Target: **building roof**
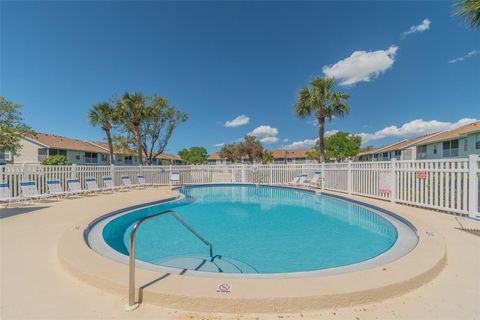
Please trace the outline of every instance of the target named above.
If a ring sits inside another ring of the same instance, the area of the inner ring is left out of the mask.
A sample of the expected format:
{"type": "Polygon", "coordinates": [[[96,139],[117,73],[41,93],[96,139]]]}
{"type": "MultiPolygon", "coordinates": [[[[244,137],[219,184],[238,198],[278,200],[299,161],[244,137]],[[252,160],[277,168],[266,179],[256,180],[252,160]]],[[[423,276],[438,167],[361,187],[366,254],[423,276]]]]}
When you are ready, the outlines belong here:
{"type": "Polygon", "coordinates": [[[358,156],[367,155],[393,151],[397,150],[401,150],[410,146],[415,145],[420,142],[422,142],[428,139],[438,135],[440,133],[432,133],[434,134],[429,134],[413,138],[414,139],[407,139],[388,144],[382,146],[371,150],[366,152],[363,152],[356,155],[358,156]]]}
{"type": "Polygon", "coordinates": [[[34,136],[28,136],[27,139],[34,141],[48,148],[61,149],[81,151],[101,153],[107,153],[104,149],[89,142],[56,135],[40,133],[38,133],[34,136]]]}
{"type": "MultiPolygon", "coordinates": [[[[310,149],[302,149],[292,150],[280,149],[276,149],[274,150],[267,150],[265,151],[270,151],[273,155],[275,159],[280,159],[278,158],[284,159],[305,158],[307,157],[306,153],[312,150],[310,149]]],[[[218,152],[216,152],[211,154],[208,158],[208,160],[221,160],[222,158],[220,157],[218,152]]]]}
{"type": "MultiPolygon", "coordinates": [[[[129,155],[135,155],[137,151],[124,148],[122,148],[114,145],[114,153],[116,154],[129,155]]],[[[166,153],[162,153],[156,157],[157,159],[170,160],[181,160],[181,158],[175,155],[166,153]]],[[[107,152],[109,152],[108,143],[104,142],[94,141],[96,142],[92,142],[88,141],[91,143],[101,147],[102,148],[107,152]]]]}
{"type": "Polygon", "coordinates": [[[480,132],[480,121],[478,121],[473,123],[463,126],[447,131],[442,132],[434,135],[427,139],[421,140],[413,145],[423,145],[450,140],[454,139],[459,138],[465,135],[477,132],[480,132]]]}

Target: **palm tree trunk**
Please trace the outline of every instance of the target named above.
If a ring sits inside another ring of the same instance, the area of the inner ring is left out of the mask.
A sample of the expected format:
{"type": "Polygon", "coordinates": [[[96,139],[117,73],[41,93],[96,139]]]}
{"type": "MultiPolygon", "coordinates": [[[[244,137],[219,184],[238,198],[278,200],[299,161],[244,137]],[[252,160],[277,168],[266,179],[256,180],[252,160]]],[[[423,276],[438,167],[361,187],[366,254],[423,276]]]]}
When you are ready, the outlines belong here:
{"type": "Polygon", "coordinates": [[[318,117],[319,129],[319,163],[321,163],[325,161],[324,148],[324,134],[325,118],[323,117],[319,118],[318,117]]]}
{"type": "Polygon", "coordinates": [[[114,162],[113,141],[112,143],[111,133],[110,130],[105,130],[107,138],[107,140],[109,151],[109,163],[111,166],[114,162]]]}
{"type": "Polygon", "coordinates": [[[141,165],[143,165],[143,157],[141,143],[141,139],[140,128],[139,126],[135,126],[134,130],[135,130],[136,141],[137,145],[137,152],[140,166],[141,165]]]}

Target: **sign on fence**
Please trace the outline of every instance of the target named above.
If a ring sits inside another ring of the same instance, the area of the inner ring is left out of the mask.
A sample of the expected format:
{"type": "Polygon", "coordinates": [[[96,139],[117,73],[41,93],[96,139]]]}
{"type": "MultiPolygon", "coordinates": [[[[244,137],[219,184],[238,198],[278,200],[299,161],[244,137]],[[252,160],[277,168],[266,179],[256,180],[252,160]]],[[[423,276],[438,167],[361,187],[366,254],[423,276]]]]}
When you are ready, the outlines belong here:
{"type": "Polygon", "coordinates": [[[416,178],[419,179],[427,179],[428,175],[427,171],[416,171],[416,178]]]}
{"type": "Polygon", "coordinates": [[[378,189],[379,193],[387,193],[387,194],[391,193],[392,189],[392,172],[390,171],[380,171],[379,174],[379,185],[378,189]]]}

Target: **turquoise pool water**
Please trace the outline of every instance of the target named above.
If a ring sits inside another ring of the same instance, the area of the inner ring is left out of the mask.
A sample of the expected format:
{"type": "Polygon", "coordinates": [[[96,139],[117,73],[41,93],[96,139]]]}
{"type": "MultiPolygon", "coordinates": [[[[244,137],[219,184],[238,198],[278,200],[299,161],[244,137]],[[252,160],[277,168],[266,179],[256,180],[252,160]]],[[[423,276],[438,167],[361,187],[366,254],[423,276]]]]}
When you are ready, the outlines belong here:
{"type": "Polygon", "coordinates": [[[103,229],[103,237],[106,243],[117,251],[127,255],[129,251],[128,240],[132,226],[140,218],[169,209],[175,211],[213,246],[213,258],[209,254],[209,248],[170,215],[146,221],[139,229],[136,240],[136,258],[154,264],[171,267],[211,272],[238,273],[280,273],[318,270],[352,264],[373,258],[391,248],[397,238],[397,230],[391,223],[371,210],[344,200],[288,188],[246,185],[213,185],[184,187],[178,190],[186,196],[179,201],[138,209],[109,221],[103,229]]]}

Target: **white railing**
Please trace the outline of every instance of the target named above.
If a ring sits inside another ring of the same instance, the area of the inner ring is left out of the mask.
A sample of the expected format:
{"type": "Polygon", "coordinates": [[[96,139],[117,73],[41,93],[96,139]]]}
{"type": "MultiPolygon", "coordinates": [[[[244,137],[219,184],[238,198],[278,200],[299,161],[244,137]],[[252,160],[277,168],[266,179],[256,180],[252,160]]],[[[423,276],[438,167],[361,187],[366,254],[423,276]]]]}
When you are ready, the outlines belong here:
{"type": "Polygon", "coordinates": [[[14,196],[19,195],[19,182],[23,180],[35,180],[41,193],[46,191],[46,180],[51,179],[59,179],[65,189],[67,178],[78,177],[83,185],[86,177],[95,177],[101,187],[103,176],[113,176],[116,185],[121,184],[121,176],[128,175],[134,184],[139,174],[144,175],[146,182],[161,185],[169,185],[171,172],[179,172],[181,184],[242,183],[255,183],[277,185],[286,185],[298,174],[312,175],[317,171],[321,171],[323,177],[321,187],[325,189],[395,202],[451,212],[474,215],[479,215],[479,187],[480,159],[477,154],[464,159],[420,160],[404,160],[311,164],[208,165],[188,166],[184,165],[172,166],[103,166],[73,165],[69,166],[17,165],[0,166],[0,182],[7,182],[14,196]]]}

